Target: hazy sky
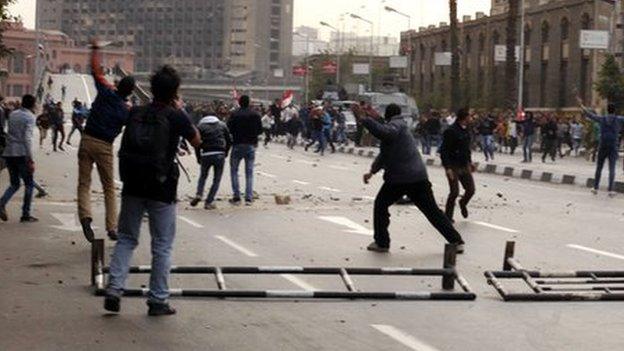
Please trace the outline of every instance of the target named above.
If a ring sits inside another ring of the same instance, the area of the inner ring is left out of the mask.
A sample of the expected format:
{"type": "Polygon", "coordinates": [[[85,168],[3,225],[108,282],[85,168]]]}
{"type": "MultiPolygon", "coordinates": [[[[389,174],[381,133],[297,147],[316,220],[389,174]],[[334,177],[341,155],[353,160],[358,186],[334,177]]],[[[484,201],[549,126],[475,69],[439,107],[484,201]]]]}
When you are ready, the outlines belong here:
{"type": "MultiPolygon", "coordinates": [[[[342,30],[353,31],[368,35],[370,25],[345,16],[344,26],[340,19],[342,13],[353,12],[375,23],[375,34],[399,36],[400,31],[407,29],[407,19],[396,14],[390,13],[383,10],[383,6],[390,6],[411,16],[411,28],[442,22],[448,22],[448,1],[444,0],[295,0],[295,26],[304,25],[319,27],[319,21],[325,21],[342,30]]],[[[22,17],[27,27],[34,27],[35,8],[36,0],[18,0],[16,4],[11,7],[11,12],[22,17]]],[[[473,16],[478,11],[489,13],[491,0],[459,0],[459,16],[468,14],[473,16]]],[[[328,32],[324,30],[321,35],[327,36],[328,32]]]]}

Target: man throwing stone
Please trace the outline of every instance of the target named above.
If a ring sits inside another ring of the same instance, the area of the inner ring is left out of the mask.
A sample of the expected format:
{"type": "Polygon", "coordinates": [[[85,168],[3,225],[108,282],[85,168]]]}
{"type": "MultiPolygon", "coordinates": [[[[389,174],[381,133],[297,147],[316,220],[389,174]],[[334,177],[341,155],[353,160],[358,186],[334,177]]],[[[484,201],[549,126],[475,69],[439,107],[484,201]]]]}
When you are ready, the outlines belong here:
{"type": "Polygon", "coordinates": [[[401,108],[395,104],[390,104],[385,111],[386,124],[370,117],[360,118],[361,123],[374,136],[381,141],[380,152],[373,164],[369,173],[364,175],[364,181],[367,185],[369,180],[382,169],[384,170],[384,183],[375,199],[374,212],[374,237],[375,241],[368,246],[368,251],[383,252],[388,252],[390,247],[390,236],[388,230],[390,215],[388,211],[389,207],[402,197],[407,195],[426,217],[433,226],[443,235],[448,242],[457,246],[457,252],[462,253],[464,249],[464,242],[450,221],[438,207],[435,200],[428,177],[425,165],[417,149],[415,140],[401,114],[401,108]]]}

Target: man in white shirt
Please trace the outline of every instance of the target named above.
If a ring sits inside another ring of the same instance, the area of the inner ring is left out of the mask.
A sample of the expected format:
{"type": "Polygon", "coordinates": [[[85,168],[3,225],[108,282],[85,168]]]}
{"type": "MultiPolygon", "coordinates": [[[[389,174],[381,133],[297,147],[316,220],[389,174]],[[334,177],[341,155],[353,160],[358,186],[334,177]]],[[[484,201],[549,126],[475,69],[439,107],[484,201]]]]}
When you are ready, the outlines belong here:
{"type": "Polygon", "coordinates": [[[22,99],[21,108],[11,113],[8,119],[7,138],[6,142],[7,144],[2,155],[6,161],[7,166],[10,176],[10,185],[0,200],[0,220],[7,221],[8,217],[5,206],[19,189],[20,185],[20,180],[23,181],[25,188],[25,195],[22,210],[21,223],[37,222],[38,219],[30,215],[34,184],[34,164],[32,151],[33,137],[33,132],[36,123],[36,119],[34,114],[35,104],[35,97],[31,95],[25,95],[22,99]]]}

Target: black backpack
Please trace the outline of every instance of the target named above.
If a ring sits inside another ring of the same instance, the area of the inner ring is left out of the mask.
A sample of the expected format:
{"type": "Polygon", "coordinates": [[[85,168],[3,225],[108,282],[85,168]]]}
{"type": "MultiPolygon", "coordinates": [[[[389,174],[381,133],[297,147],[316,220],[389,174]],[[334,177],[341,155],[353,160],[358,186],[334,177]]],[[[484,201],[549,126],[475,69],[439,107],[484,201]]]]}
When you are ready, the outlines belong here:
{"type": "Polygon", "coordinates": [[[174,164],[170,150],[170,124],[168,116],[176,111],[171,107],[159,108],[151,106],[141,108],[130,116],[124,132],[119,153],[120,175],[122,182],[158,183],[163,184],[171,174],[174,164]]]}

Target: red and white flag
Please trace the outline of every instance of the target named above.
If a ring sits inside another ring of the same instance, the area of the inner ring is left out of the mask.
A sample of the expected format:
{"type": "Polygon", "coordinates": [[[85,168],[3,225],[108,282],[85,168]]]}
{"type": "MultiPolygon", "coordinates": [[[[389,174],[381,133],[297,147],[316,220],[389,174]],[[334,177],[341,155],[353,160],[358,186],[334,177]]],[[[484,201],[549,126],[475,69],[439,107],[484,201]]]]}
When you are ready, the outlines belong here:
{"type": "Polygon", "coordinates": [[[288,90],[284,92],[281,103],[281,108],[284,108],[290,105],[293,101],[294,95],[292,91],[290,90],[288,90]]]}

